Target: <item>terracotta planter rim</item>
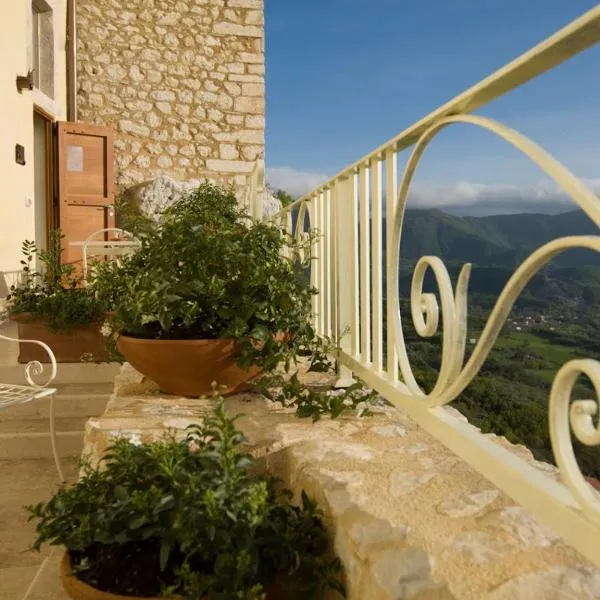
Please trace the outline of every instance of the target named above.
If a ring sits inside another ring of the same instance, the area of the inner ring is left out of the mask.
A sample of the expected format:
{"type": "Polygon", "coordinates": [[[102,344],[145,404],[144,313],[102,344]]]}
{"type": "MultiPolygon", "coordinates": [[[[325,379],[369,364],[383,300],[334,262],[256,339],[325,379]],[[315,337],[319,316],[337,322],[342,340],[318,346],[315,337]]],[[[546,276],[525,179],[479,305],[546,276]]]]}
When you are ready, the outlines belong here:
{"type": "Polygon", "coordinates": [[[62,584],[69,596],[75,600],[166,600],[160,597],[134,596],[127,596],[99,590],[82,581],[73,574],[71,568],[70,556],[68,550],[64,552],[60,567],[62,584]]]}
{"type": "MultiPolygon", "coordinates": [[[[168,600],[164,597],[126,596],[102,591],[89,585],[78,578],[72,573],[69,550],[65,550],[60,566],[60,575],[63,586],[68,595],[75,600],[168,600]]],[[[267,591],[267,599],[273,600],[278,597],[276,592],[277,588],[274,586],[267,591]]],[[[170,600],[183,600],[178,596],[171,596],[170,600]]],[[[207,596],[200,600],[208,600],[207,596]]]]}
{"type": "MultiPolygon", "coordinates": [[[[238,341],[233,338],[167,338],[160,339],[150,338],[145,338],[119,333],[117,338],[124,338],[136,342],[142,343],[146,342],[157,343],[163,343],[172,342],[193,344],[204,343],[235,343],[238,341]]],[[[290,334],[277,334],[273,337],[277,340],[281,337],[291,337],[290,334]]]]}
{"type": "Polygon", "coordinates": [[[194,345],[216,343],[230,344],[237,342],[232,338],[187,338],[183,339],[175,338],[160,339],[146,338],[142,338],[123,334],[119,334],[117,338],[123,338],[134,343],[144,343],[161,344],[172,343],[194,345]]]}
{"type": "Polygon", "coordinates": [[[101,321],[80,324],[74,325],[66,331],[51,331],[46,319],[35,316],[35,313],[18,313],[11,317],[18,327],[19,349],[18,363],[23,364],[36,360],[45,363],[49,363],[49,357],[43,349],[34,344],[25,343],[24,340],[35,340],[46,343],[52,350],[58,363],[75,363],[86,362],[81,358],[88,354],[94,362],[104,362],[109,360],[110,356],[106,348],[106,341],[101,332],[101,321]]]}

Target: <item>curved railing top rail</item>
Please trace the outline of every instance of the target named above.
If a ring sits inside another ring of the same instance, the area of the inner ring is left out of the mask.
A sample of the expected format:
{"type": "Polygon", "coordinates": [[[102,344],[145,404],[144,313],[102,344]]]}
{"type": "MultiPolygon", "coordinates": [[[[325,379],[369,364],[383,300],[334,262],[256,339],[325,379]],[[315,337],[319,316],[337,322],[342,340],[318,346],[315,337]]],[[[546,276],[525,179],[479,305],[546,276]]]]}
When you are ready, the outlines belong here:
{"type": "Polygon", "coordinates": [[[591,47],[600,41],[600,4],[599,4],[509,63],[458,95],[357,161],[353,163],[288,206],[282,212],[295,208],[306,199],[331,187],[335,181],[346,178],[356,172],[360,166],[376,158],[381,157],[389,150],[399,152],[413,145],[427,129],[440,119],[452,115],[470,113],[529,81],[591,47]]]}

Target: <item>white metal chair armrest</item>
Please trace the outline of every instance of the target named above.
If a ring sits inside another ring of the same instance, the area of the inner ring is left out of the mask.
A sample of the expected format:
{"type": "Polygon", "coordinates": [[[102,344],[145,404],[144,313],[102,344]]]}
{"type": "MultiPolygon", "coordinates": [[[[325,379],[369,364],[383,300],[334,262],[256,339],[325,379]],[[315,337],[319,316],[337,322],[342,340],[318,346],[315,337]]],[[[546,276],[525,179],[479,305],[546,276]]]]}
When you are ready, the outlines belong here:
{"type": "Polygon", "coordinates": [[[28,383],[31,388],[39,391],[45,388],[56,378],[57,370],[57,365],[55,355],[47,344],[37,340],[32,340],[16,339],[0,334],[0,340],[18,343],[28,343],[35,344],[43,348],[48,355],[51,367],[49,377],[42,383],[36,383],[34,378],[43,374],[45,369],[42,363],[38,361],[32,361],[27,364],[25,368],[25,377],[28,383]]]}

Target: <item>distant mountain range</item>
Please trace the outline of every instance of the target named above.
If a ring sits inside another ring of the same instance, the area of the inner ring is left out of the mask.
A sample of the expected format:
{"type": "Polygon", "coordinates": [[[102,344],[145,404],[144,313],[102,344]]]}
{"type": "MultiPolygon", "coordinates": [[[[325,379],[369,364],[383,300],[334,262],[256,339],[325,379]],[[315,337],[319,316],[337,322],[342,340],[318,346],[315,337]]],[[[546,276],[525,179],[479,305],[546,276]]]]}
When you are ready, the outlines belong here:
{"type": "MultiPolygon", "coordinates": [[[[557,215],[535,214],[520,214],[478,217],[457,217],[438,210],[408,210],[405,216],[401,253],[403,258],[416,259],[426,254],[433,254],[450,261],[469,262],[486,266],[514,267],[541,245],[557,238],[572,235],[599,235],[598,229],[582,211],[571,211],[557,215]]],[[[600,255],[586,250],[575,250],[566,253],[557,259],[556,264],[576,266],[583,264],[600,265],[600,255]]]]}
{"type": "MultiPolygon", "coordinates": [[[[517,266],[537,248],[554,239],[572,235],[599,235],[598,229],[584,213],[578,210],[557,215],[535,214],[522,214],[476,217],[458,217],[434,209],[430,210],[407,210],[401,241],[401,291],[408,293],[413,266],[419,258],[425,255],[438,256],[444,261],[454,280],[462,264],[469,262],[474,266],[469,287],[470,295],[497,296],[517,266]]],[[[520,307],[542,308],[555,301],[580,309],[600,302],[600,255],[588,250],[579,249],[569,251],[553,260],[550,265],[534,277],[519,302],[520,307]]],[[[435,290],[432,277],[425,284],[435,290]]]]}

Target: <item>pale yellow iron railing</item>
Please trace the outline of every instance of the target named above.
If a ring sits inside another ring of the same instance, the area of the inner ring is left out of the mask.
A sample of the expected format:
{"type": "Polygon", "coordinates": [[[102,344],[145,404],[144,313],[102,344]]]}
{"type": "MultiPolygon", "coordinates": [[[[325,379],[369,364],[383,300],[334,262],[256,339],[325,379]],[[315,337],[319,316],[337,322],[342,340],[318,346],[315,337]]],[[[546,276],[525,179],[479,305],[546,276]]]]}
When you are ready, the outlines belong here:
{"type": "Polygon", "coordinates": [[[255,219],[262,219],[263,215],[263,205],[266,188],[265,181],[265,171],[264,160],[261,154],[257,159],[252,170],[248,176],[247,179],[243,201],[243,205],[249,213],[255,219]]]}
{"type": "Polygon", "coordinates": [[[570,401],[576,378],[583,373],[600,389],[600,363],[593,360],[572,360],[562,367],[554,380],[549,403],[549,427],[553,450],[564,484],[557,482],[443,410],[443,406],[456,399],[477,374],[493,346],[514,303],[530,278],[555,256],[570,248],[583,247],[600,252],[600,235],[559,238],[539,248],[519,266],[503,290],[468,361],[464,362],[467,325],[467,299],[470,265],[464,264],[454,290],[446,267],[438,257],[423,256],[414,269],[411,292],[411,314],[417,334],[426,338],[437,333],[441,309],[443,341],[441,367],[434,389],[426,394],[415,381],[406,349],[399,307],[399,254],[403,220],[410,184],[417,166],[430,141],[444,128],[460,122],[480,127],[500,137],[522,152],[559,185],[600,228],[600,200],[591,190],[541,148],[521,134],[493,120],[470,114],[480,107],[572,57],[600,41],[600,4],[526,53],[444,105],[336,175],[274,217],[297,237],[305,234],[306,221],[322,234],[315,244],[311,280],[321,293],[313,300],[314,322],[319,334],[336,339],[340,346],[341,380],[350,379],[354,373],[414,419],[430,433],[551,527],[588,558],[600,566],[600,498],[585,480],[575,460],[571,434],[586,445],[600,445],[600,428],[593,420],[598,408],[598,400],[570,401]],[[398,186],[397,153],[413,146],[412,153],[398,186]],[[431,268],[439,289],[438,295],[423,293],[424,276],[431,268]],[[383,224],[386,228],[386,290],[383,289],[382,259],[384,248],[383,224]],[[387,334],[383,334],[385,295],[387,334]],[[296,226],[292,232],[292,211],[296,211],[296,226]]]}

